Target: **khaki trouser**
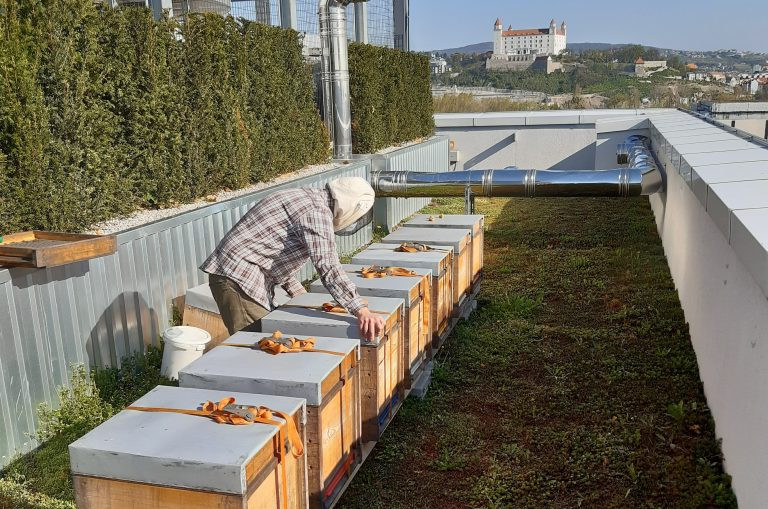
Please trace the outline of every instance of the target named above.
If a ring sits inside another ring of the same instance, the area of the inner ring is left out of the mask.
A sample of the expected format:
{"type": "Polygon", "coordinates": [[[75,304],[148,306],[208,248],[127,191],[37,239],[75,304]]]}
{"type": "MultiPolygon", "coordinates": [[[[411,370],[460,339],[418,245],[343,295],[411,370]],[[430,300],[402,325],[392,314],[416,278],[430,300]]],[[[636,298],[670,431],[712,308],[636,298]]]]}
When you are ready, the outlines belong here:
{"type": "Polygon", "coordinates": [[[231,336],[239,331],[254,332],[260,332],[260,321],[269,311],[249,297],[234,281],[222,276],[211,274],[209,278],[209,284],[213,297],[217,304],[223,321],[231,336]]]}

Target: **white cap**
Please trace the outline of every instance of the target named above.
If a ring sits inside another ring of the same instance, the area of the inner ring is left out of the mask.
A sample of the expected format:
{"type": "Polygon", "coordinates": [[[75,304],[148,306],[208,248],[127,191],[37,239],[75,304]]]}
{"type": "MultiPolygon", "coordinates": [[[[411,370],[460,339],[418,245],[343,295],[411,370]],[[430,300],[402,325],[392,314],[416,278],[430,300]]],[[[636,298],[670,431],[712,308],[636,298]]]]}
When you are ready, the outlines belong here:
{"type": "Polygon", "coordinates": [[[372,209],[374,204],[375,192],[369,183],[364,178],[358,177],[344,177],[332,181],[327,186],[334,201],[334,206],[333,210],[334,216],[334,228],[337,232],[350,226],[367,214],[372,209]]]}

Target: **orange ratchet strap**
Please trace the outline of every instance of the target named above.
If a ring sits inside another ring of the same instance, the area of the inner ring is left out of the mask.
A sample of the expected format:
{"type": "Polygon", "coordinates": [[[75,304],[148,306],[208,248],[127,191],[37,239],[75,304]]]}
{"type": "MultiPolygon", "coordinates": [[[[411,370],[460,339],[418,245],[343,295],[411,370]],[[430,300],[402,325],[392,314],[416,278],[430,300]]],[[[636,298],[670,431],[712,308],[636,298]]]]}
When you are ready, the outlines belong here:
{"type": "Polygon", "coordinates": [[[413,271],[405,268],[397,267],[386,267],[373,265],[373,266],[361,269],[359,272],[363,278],[367,278],[369,279],[374,278],[397,277],[412,277],[418,275],[413,271]]]}
{"type": "Polygon", "coordinates": [[[408,242],[404,242],[394,250],[397,252],[414,253],[420,252],[437,251],[449,252],[451,250],[435,248],[428,245],[422,243],[408,242]]]}
{"type": "Polygon", "coordinates": [[[208,418],[219,424],[236,425],[250,425],[256,423],[266,424],[278,427],[278,435],[279,445],[276,452],[281,468],[283,480],[282,485],[282,505],[284,509],[288,508],[287,473],[285,459],[285,434],[286,432],[292,445],[291,451],[294,457],[300,457],[304,452],[304,446],[293,419],[285,413],[266,408],[235,404],[235,397],[227,397],[217,403],[208,401],[201,406],[201,410],[178,409],[172,408],[128,406],[126,410],[150,412],[176,413],[203,417],[208,418]],[[285,423],[275,420],[274,416],[284,419],[285,423]]]}
{"type": "Polygon", "coordinates": [[[265,352],[275,355],[286,353],[298,353],[309,352],[330,354],[345,357],[345,353],[319,349],[314,349],[316,338],[312,337],[302,340],[292,337],[284,338],[280,331],[275,331],[271,337],[261,339],[258,343],[250,344],[244,344],[224,343],[219,346],[237,347],[244,348],[259,349],[265,352]]]}
{"type": "MultiPolygon", "coordinates": [[[[434,222],[434,218],[431,214],[426,221],[433,222],[434,222]]],[[[439,219],[443,219],[444,218],[444,214],[439,214],[439,219]]]]}
{"type": "MultiPolygon", "coordinates": [[[[323,304],[318,306],[303,305],[293,304],[287,304],[281,307],[282,309],[287,308],[296,308],[309,309],[327,312],[328,313],[344,314],[348,314],[348,311],[343,307],[337,304],[329,302],[323,304]]],[[[389,312],[370,310],[373,313],[385,315],[389,315],[389,312]]]]}

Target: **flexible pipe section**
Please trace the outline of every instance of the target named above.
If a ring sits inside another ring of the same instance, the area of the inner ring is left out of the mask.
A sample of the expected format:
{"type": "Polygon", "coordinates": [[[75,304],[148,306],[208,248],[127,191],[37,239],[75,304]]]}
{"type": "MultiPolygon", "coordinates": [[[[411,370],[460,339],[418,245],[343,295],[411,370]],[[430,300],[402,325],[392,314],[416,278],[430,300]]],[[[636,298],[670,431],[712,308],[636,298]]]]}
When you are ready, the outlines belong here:
{"type": "Polygon", "coordinates": [[[625,143],[619,146],[618,159],[629,163],[629,167],[604,170],[578,171],[562,171],[509,168],[496,170],[469,170],[440,173],[431,173],[404,171],[380,171],[372,173],[371,183],[378,197],[437,197],[466,196],[468,190],[473,196],[492,197],[628,197],[653,194],[663,187],[662,177],[654,158],[647,145],[647,139],[639,136],[630,136],[625,143]]]}
{"type": "Polygon", "coordinates": [[[323,117],[334,147],[334,157],[338,159],[350,159],[352,154],[351,113],[350,99],[346,7],[352,0],[320,0],[318,9],[321,46],[321,79],[323,95],[323,117]]]}

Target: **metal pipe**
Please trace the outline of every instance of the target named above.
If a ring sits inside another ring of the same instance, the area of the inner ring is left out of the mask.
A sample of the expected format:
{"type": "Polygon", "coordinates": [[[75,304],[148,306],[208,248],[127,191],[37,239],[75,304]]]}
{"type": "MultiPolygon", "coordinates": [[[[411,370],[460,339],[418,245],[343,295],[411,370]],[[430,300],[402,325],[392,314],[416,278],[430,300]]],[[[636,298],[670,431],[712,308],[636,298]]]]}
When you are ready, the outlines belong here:
{"type": "Polygon", "coordinates": [[[629,167],[639,169],[642,173],[641,187],[643,195],[649,195],[654,194],[660,191],[664,188],[664,176],[660,169],[656,159],[650,148],[650,142],[647,137],[638,135],[633,135],[628,137],[624,143],[619,145],[617,151],[617,162],[620,164],[627,164],[629,167]]]}
{"type": "Polygon", "coordinates": [[[338,159],[350,159],[352,154],[351,113],[349,83],[348,50],[346,14],[346,7],[352,0],[319,0],[318,16],[321,45],[321,78],[323,94],[323,114],[325,123],[334,146],[334,157],[338,159]]]}
{"type": "Polygon", "coordinates": [[[590,171],[557,171],[508,168],[497,170],[469,170],[441,173],[426,173],[406,171],[381,171],[372,173],[372,185],[378,197],[435,197],[464,196],[468,187],[474,196],[493,197],[596,197],[600,196],[617,197],[637,196],[641,194],[642,173],[639,169],[630,168],[590,171]]]}
{"type": "Polygon", "coordinates": [[[628,197],[654,194],[663,188],[663,178],[655,159],[648,146],[647,138],[640,136],[631,136],[617,149],[617,158],[620,164],[629,163],[629,167],[604,170],[566,171],[542,170],[510,168],[495,170],[468,170],[439,173],[430,173],[406,171],[376,171],[372,173],[371,183],[378,197],[465,197],[468,191],[472,196],[495,197],[628,197]]]}

